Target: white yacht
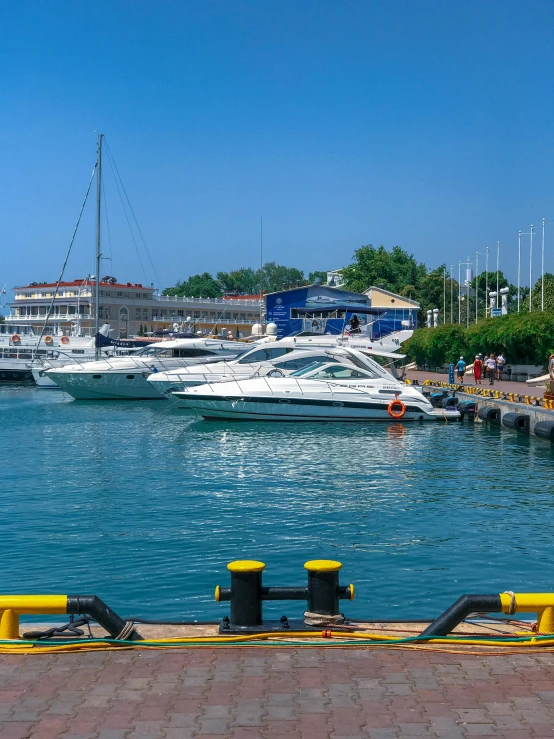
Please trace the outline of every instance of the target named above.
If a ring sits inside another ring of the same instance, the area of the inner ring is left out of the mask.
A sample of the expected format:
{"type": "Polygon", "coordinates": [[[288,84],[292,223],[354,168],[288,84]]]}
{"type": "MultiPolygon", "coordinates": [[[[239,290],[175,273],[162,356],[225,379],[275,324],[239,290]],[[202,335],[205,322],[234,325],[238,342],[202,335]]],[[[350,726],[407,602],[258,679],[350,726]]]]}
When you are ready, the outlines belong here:
{"type": "Polygon", "coordinates": [[[455,410],[435,409],[419,390],[403,384],[372,359],[356,350],[348,349],[348,362],[317,362],[293,373],[286,377],[266,377],[207,384],[176,391],[174,395],[199,415],[207,419],[220,418],[247,420],[316,421],[423,421],[456,419],[461,415],[455,410]]]}
{"type": "MultiPolygon", "coordinates": [[[[74,362],[87,357],[94,357],[95,351],[95,338],[90,336],[83,336],[71,333],[67,335],[44,331],[42,336],[38,334],[29,326],[24,326],[0,324],[0,382],[23,382],[32,381],[33,377],[32,370],[34,362],[56,360],[62,353],[66,360],[74,362]]],[[[110,326],[106,323],[99,332],[107,336],[110,326]]]]}
{"type": "Polygon", "coordinates": [[[212,339],[176,339],[157,343],[128,356],[73,365],[47,370],[45,374],[64,391],[76,399],[161,399],[160,393],[146,380],[150,374],[198,363],[236,357],[248,348],[241,342],[212,339]]]}
{"type": "MultiPolygon", "coordinates": [[[[296,337],[289,337],[274,342],[257,345],[239,357],[230,361],[225,360],[215,364],[197,365],[151,374],[148,379],[161,395],[174,399],[172,392],[184,388],[206,383],[220,382],[236,378],[246,379],[256,376],[285,376],[316,361],[341,361],[341,357],[348,356],[348,348],[337,345],[336,339],[332,342],[325,341],[326,336],[309,336],[310,341],[305,344],[296,337]]],[[[362,351],[384,358],[390,363],[403,359],[406,355],[377,351],[367,348],[362,351]]]]}

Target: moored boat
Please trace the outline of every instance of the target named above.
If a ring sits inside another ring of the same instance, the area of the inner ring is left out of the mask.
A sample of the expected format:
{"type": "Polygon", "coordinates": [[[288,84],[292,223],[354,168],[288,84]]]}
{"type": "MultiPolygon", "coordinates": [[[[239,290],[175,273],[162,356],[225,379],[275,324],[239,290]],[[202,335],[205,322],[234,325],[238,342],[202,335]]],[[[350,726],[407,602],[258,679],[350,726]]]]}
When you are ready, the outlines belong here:
{"type": "Polygon", "coordinates": [[[461,415],[455,410],[436,410],[420,391],[399,381],[372,359],[351,348],[349,363],[337,362],[317,362],[286,377],[267,377],[206,384],[177,391],[173,394],[186,406],[205,418],[224,418],[242,420],[319,421],[430,421],[456,419],[461,415]]]}

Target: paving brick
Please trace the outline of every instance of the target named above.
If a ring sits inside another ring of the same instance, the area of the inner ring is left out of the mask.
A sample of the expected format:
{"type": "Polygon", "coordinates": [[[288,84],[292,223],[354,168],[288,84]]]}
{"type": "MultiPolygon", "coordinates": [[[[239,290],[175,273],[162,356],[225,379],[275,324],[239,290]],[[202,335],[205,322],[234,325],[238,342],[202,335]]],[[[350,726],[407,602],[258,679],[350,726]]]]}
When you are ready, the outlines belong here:
{"type": "Polygon", "coordinates": [[[466,739],[473,736],[498,736],[513,739],[545,739],[554,736],[554,655],[475,656],[419,652],[368,651],[361,649],[261,650],[208,650],[181,650],[169,653],[91,653],[34,657],[0,656],[0,739],[205,739],[399,739],[412,736],[426,736],[437,739],[466,739]]]}

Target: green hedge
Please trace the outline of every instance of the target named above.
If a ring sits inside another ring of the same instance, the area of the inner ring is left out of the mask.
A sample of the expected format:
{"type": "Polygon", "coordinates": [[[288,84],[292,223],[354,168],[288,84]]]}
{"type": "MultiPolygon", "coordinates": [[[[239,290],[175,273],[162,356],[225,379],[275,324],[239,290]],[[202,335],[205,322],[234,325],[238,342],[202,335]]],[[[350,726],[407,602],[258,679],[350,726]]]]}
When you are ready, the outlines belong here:
{"type": "Polygon", "coordinates": [[[504,352],[508,363],[546,365],[549,355],[554,352],[554,312],[544,312],[522,313],[484,320],[467,328],[456,324],[446,324],[433,329],[424,328],[416,330],[413,336],[403,347],[411,361],[437,366],[457,361],[463,355],[469,365],[477,353],[486,354],[504,352]]]}

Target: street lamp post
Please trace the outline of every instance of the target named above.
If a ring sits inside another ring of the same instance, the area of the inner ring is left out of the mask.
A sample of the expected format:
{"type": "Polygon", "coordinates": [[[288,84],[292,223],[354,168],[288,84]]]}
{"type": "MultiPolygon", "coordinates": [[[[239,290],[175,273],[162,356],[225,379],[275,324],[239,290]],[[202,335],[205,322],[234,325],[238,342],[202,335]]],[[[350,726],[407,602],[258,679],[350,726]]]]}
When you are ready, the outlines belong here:
{"type": "Polygon", "coordinates": [[[518,314],[520,311],[520,292],[521,292],[520,288],[521,260],[521,238],[522,234],[521,229],[518,234],[518,283],[517,294],[518,314]]]}
{"type": "Polygon", "coordinates": [[[446,266],[445,264],[443,275],[443,324],[447,323],[446,322],[446,281],[447,277],[446,266]]]}
{"type": "Polygon", "coordinates": [[[475,324],[479,319],[479,253],[477,250],[475,253],[475,324]]]}
{"type": "Polygon", "coordinates": [[[497,241],[497,287],[496,289],[498,295],[499,293],[499,268],[500,248],[500,241],[497,241]]]}
{"type": "Polygon", "coordinates": [[[541,261],[541,310],[544,311],[544,261],[545,239],[545,224],[546,220],[544,217],[542,220],[542,238],[541,261]]]}
{"type": "Polygon", "coordinates": [[[529,296],[529,311],[532,312],[532,291],[533,287],[532,282],[532,261],[533,239],[533,224],[530,227],[530,260],[529,264],[530,284],[529,291],[530,289],[529,296]]]}
{"type": "Polygon", "coordinates": [[[489,293],[488,284],[489,257],[489,248],[487,245],[486,250],[486,265],[485,270],[486,278],[485,291],[485,318],[487,318],[488,312],[488,297],[489,293]]]}
{"type": "Polygon", "coordinates": [[[458,320],[458,324],[461,324],[461,261],[459,261],[459,269],[458,290],[458,314],[459,312],[458,320]]]}
{"type": "Polygon", "coordinates": [[[450,323],[454,323],[454,280],[453,278],[454,266],[452,263],[450,266],[450,323]]]}

